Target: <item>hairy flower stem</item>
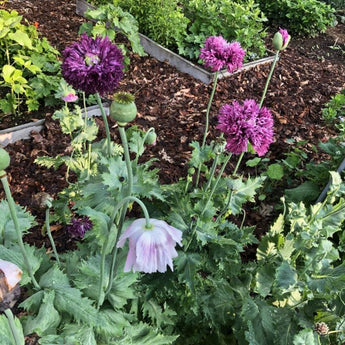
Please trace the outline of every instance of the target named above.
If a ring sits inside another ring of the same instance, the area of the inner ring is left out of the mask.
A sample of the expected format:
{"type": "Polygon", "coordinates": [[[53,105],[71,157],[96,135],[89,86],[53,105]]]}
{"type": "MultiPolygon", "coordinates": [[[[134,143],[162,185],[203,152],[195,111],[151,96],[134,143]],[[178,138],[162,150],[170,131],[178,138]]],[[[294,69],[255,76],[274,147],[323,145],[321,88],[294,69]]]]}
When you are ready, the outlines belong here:
{"type": "Polygon", "coordinates": [[[107,119],[107,117],[99,93],[95,93],[96,97],[99,108],[100,108],[104,124],[106,133],[107,147],[107,154],[109,158],[111,155],[111,142],[109,126],[107,119]]]}
{"type": "MultiPolygon", "coordinates": [[[[114,247],[111,254],[112,256],[111,267],[109,275],[108,284],[107,288],[105,293],[103,295],[103,284],[105,269],[105,260],[107,252],[106,249],[108,244],[105,242],[102,249],[101,264],[100,278],[98,300],[97,306],[100,308],[106,295],[109,293],[112,287],[112,283],[114,278],[116,258],[118,249],[116,245],[121,234],[119,230],[122,228],[117,227],[117,232],[114,247]]],[[[127,196],[115,205],[113,213],[108,225],[108,229],[110,233],[114,221],[116,216],[119,211],[123,206],[128,204],[129,201],[133,201],[137,203],[141,208],[144,214],[146,221],[146,225],[149,229],[150,225],[150,219],[149,214],[145,205],[141,200],[133,196],[127,196]]]]}
{"type": "Polygon", "coordinates": [[[10,328],[14,339],[15,345],[23,345],[22,338],[15,323],[14,317],[12,312],[9,308],[4,311],[4,312],[7,318],[8,322],[10,328]]]}
{"type": "Polygon", "coordinates": [[[26,268],[34,286],[36,289],[40,289],[40,287],[35,278],[33,274],[32,270],[26,251],[22,237],[22,233],[20,229],[16,211],[15,207],[15,203],[12,196],[7,179],[7,175],[1,177],[1,181],[3,185],[8,203],[10,209],[11,217],[13,221],[16,232],[17,238],[18,243],[23,257],[26,268]]]}
{"type": "Polygon", "coordinates": [[[273,62],[271,66],[271,69],[269,73],[268,77],[266,81],[265,87],[263,92],[259,106],[259,108],[261,108],[263,104],[267,92],[268,86],[269,84],[275,68],[276,63],[279,59],[279,51],[277,51],[274,58],[273,62]]]}
{"type": "MultiPolygon", "coordinates": [[[[206,120],[204,133],[201,149],[202,150],[205,148],[207,135],[208,135],[209,125],[209,115],[211,107],[215,93],[218,80],[218,71],[216,71],[214,75],[213,88],[211,92],[210,98],[208,104],[206,112],[206,120]]],[[[196,180],[196,186],[198,186],[200,177],[201,169],[202,164],[200,163],[198,167],[197,175],[196,180]]]]}
{"type": "Polygon", "coordinates": [[[59,266],[61,265],[59,258],[58,252],[57,252],[54,240],[51,233],[50,224],[50,207],[48,207],[46,208],[45,217],[45,221],[47,232],[48,237],[50,241],[55,258],[59,266]]]}

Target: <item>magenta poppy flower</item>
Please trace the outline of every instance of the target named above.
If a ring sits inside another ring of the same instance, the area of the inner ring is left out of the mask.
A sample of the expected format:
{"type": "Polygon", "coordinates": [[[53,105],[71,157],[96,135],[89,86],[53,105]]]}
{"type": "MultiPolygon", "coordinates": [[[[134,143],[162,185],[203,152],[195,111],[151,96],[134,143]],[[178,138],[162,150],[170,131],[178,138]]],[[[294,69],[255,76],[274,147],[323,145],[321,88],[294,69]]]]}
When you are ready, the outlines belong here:
{"type": "Polygon", "coordinates": [[[114,44],[110,40],[107,36],[105,38],[97,37],[95,39],[88,36],[84,32],[81,36],[80,42],[75,42],[63,51],[62,73],[66,81],[76,89],[82,90],[87,94],[91,94],[98,93],[102,95],[113,92],[118,85],[123,75],[123,55],[120,49],[114,44]]]}
{"type": "Polygon", "coordinates": [[[79,97],[75,94],[73,93],[69,93],[65,95],[62,98],[63,101],[68,102],[75,102],[78,98],[79,97]]]}
{"type": "Polygon", "coordinates": [[[260,156],[264,155],[268,150],[269,146],[273,141],[273,118],[269,110],[264,107],[260,108],[258,104],[253,99],[248,99],[243,102],[243,106],[235,100],[231,105],[227,104],[222,107],[219,112],[218,119],[219,123],[216,128],[220,130],[224,133],[226,140],[226,150],[234,154],[240,154],[247,151],[248,146],[248,142],[250,143],[258,154],[260,156]]]}
{"type": "Polygon", "coordinates": [[[175,247],[177,242],[182,247],[182,232],[179,230],[169,225],[163,220],[150,219],[151,229],[146,229],[146,220],[142,218],[134,221],[125,231],[120,237],[116,247],[123,248],[127,238],[129,239],[129,250],[124,269],[125,273],[132,269],[134,272],[138,271],[146,273],[161,272],[161,273],[166,272],[168,265],[173,271],[173,266],[172,259],[178,256],[175,247]]]}
{"type": "Polygon", "coordinates": [[[245,51],[241,47],[240,43],[236,42],[229,43],[221,36],[211,36],[206,39],[204,46],[200,51],[201,52],[199,58],[204,60],[204,65],[206,68],[210,68],[213,72],[218,71],[226,67],[229,73],[232,73],[238,69],[242,67],[245,51]]]}

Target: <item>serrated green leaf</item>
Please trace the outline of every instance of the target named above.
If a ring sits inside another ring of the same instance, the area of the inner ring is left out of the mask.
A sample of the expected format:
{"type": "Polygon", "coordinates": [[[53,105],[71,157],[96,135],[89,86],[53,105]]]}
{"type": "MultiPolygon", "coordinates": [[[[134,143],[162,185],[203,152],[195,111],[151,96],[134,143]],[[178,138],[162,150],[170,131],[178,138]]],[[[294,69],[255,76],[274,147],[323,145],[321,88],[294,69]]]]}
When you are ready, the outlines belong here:
{"type": "MultiPolygon", "coordinates": [[[[8,204],[7,200],[2,200],[0,203],[0,215],[1,213],[0,222],[0,241],[8,246],[12,243],[17,243],[17,235],[8,204]]],[[[15,209],[17,216],[19,227],[23,235],[26,231],[36,225],[35,219],[28,211],[16,203],[15,209]]]]}
{"type": "Polygon", "coordinates": [[[60,315],[54,307],[55,292],[54,290],[44,291],[44,296],[37,316],[34,317],[30,315],[26,321],[24,326],[25,334],[37,333],[40,336],[47,334],[55,333],[56,329],[60,323],[61,317],[60,315]]]}
{"type": "Polygon", "coordinates": [[[287,261],[283,261],[283,262],[278,268],[275,275],[276,283],[277,287],[284,290],[287,290],[291,288],[296,284],[297,280],[297,275],[295,271],[290,265],[287,261]]]}
{"type": "Polygon", "coordinates": [[[261,295],[259,296],[265,297],[269,295],[274,281],[274,277],[275,269],[273,264],[272,263],[268,263],[258,269],[256,275],[256,291],[261,295]]]}
{"type": "Polygon", "coordinates": [[[138,278],[138,274],[132,273],[122,274],[118,273],[113,281],[112,287],[109,294],[107,298],[114,309],[119,309],[123,307],[128,301],[128,300],[136,298],[136,294],[133,286],[136,282],[138,278]]]}
{"type": "MultiPolygon", "coordinates": [[[[21,285],[25,285],[29,283],[31,279],[28,273],[23,256],[20,249],[19,245],[11,245],[8,249],[4,246],[0,245],[0,259],[6,260],[11,262],[17,265],[23,272],[21,280],[21,285]]],[[[29,264],[30,264],[33,275],[38,270],[45,254],[44,248],[43,251],[36,248],[25,243],[24,245],[29,264]]]]}
{"type": "Polygon", "coordinates": [[[316,339],[315,338],[313,331],[310,329],[304,329],[294,336],[293,341],[293,345],[318,345],[318,343],[316,339]]]}
{"type": "Polygon", "coordinates": [[[178,256],[175,260],[177,268],[177,270],[179,274],[179,279],[187,283],[189,287],[193,292],[194,289],[194,279],[195,273],[197,268],[200,263],[201,258],[199,254],[195,253],[186,253],[182,251],[178,252],[178,256]]]}
{"type": "Polygon", "coordinates": [[[150,299],[143,302],[142,309],[143,315],[144,317],[148,317],[151,319],[152,323],[156,325],[159,329],[162,325],[173,325],[174,323],[171,317],[176,315],[176,313],[168,308],[163,309],[160,305],[157,304],[154,300],[150,299]]]}
{"type": "Polygon", "coordinates": [[[123,314],[120,310],[104,309],[100,309],[98,316],[98,323],[95,327],[95,332],[101,335],[107,339],[111,337],[119,337],[123,334],[124,328],[130,326],[130,325],[127,319],[129,315],[123,314]]]}
{"type": "Polygon", "coordinates": [[[83,321],[87,325],[93,325],[97,324],[97,310],[93,306],[91,300],[82,296],[80,290],[70,286],[68,278],[64,273],[60,271],[58,267],[55,266],[43,274],[41,278],[39,284],[42,288],[47,288],[55,290],[55,298],[54,305],[57,310],[61,312],[65,312],[72,316],[76,321],[83,321]]]}
{"type": "Polygon", "coordinates": [[[231,191],[229,207],[233,215],[237,215],[241,212],[242,206],[245,202],[250,201],[254,202],[254,198],[257,189],[261,188],[264,178],[262,177],[249,178],[243,182],[242,178],[237,179],[235,180],[231,179],[227,179],[226,182],[228,187],[231,191]]]}

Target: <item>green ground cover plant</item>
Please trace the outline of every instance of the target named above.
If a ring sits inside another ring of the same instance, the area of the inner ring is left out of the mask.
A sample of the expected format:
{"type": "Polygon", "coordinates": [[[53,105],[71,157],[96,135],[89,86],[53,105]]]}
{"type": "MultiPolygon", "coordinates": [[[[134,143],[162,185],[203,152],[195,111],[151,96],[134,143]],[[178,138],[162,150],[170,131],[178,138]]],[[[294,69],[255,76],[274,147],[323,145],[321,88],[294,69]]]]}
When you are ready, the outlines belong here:
{"type": "MultiPolygon", "coordinates": [[[[155,144],[156,135],[153,128],[144,131],[130,124],[138,114],[133,94],[116,91],[122,77],[124,62],[123,52],[107,37],[91,37],[85,34],[64,51],[61,69],[64,80],[56,90],[65,103],[54,115],[64,133],[70,135],[73,151],[70,156],[42,157],[36,163],[56,168],[63,163],[76,174],[76,179],[54,201],[48,194],[41,198],[41,206],[45,211],[46,219],[43,229],[50,241],[51,251],[24,243],[23,235],[35,225],[35,218],[13,200],[6,173],[11,157],[0,147],[0,179],[7,198],[0,202],[0,266],[7,286],[6,295],[0,302],[0,337],[10,345],[24,345],[25,335],[37,333],[40,345],[113,345],[216,344],[339,345],[344,342],[344,239],[342,228],[345,215],[345,190],[339,172],[330,172],[332,184],[324,200],[313,205],[280,199],[281,211],[272,225],[260,239],[254,235],[255,226],[245,226],[246,212],[256,200],[267,178],[279,178],[274,168],[251,176],[238,173],[239,164],[250,155],[263,160],[273,140],[273,117],[264,103],[270,80],[281,51],[288,48],[290,36],[284,28],[274,34],[273,45],[277,53],[260,100],[249,99],[223,104],[219,109],[217,129],[220,135],[214,140],[208,140],[209,112],[217,87],[216,76],[206,112],[204,137],[201,142],[193,141],[188,173],[176,183],[168,185],[160,184],[156,168],[152,166],[155,159],[142,160],[146,146],[155,144]],[[101,108],[106,130],[105,139],[95,140],[98,129],[95,121],[75,104],[77,89],[85,98],[93,94],[101,108]],[[76,250],[59,253],[55,247],[50,224],[62,224],[77,244],[76,250]],[[114,93],[108,116],[116,121],[121,144],[112,143],[101,96],[114,93]],[[11,307],[15,304],[18,282],[25,291],[25,297],[18,307],[26,311],[14,317],[11,307]],[[249,258],[244,255],[249,247],[256,247],[255,257],[249,258]],[[10,278],[19,271],[23,273],[15,281],[10,278]],[[235,162],[233,170],[227,169],[229,161],[235,162]]],[[[238,42],[227,42],[222,36],[209,36],[200,52],[205,66],[217,72],[224,68],[236,71],[244,60],[244,51],[238,42]]]]}
{"type": "Polygon", "coordinates": [[[22,24],[22,17],[15,11],[0,10],[0,63],[1,67],[0,84],[0,110],[5,114],[10,113],[17,117],[24,116],[25,112],[39,109],[40,107],[56,105],[59,101],[53,96],[61,78],[60,71],[59,52],[53,48],[45,38],[39,39],[35,25],[26,25],[22,24]]]}

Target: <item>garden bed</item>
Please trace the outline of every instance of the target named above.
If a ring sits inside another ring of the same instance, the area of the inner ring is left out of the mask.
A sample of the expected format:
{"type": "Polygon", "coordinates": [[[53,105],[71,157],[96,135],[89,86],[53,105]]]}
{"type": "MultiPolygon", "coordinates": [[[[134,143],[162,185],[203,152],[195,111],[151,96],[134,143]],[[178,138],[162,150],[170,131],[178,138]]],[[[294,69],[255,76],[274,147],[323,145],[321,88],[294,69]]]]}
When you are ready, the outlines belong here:
{"type": "MultiPolygon", "coordinates": [[[[215,73],[208,71],[201,66],[194,63],[186,59],[174,52],[164,47],[148,37],[139,33],[140,38],[140,42],[143,47],[145,52],[159,61],[168,63],[179,71],[187,74],[207,84],[211,83],[214,79],[215,73]]],[[[218,79],[224,78],[261,65],[270,63],[274,60],[274,56],[272,52],[268,50],[269,56],[253,61],[244,64],[240,69],[233,73],[230,73],[225,70],[219,72],[218,79]]],[[[76,0],[76,13],[81,16],[89,9],[93,9],[96,8],[84,0],[76,0]]]]}

